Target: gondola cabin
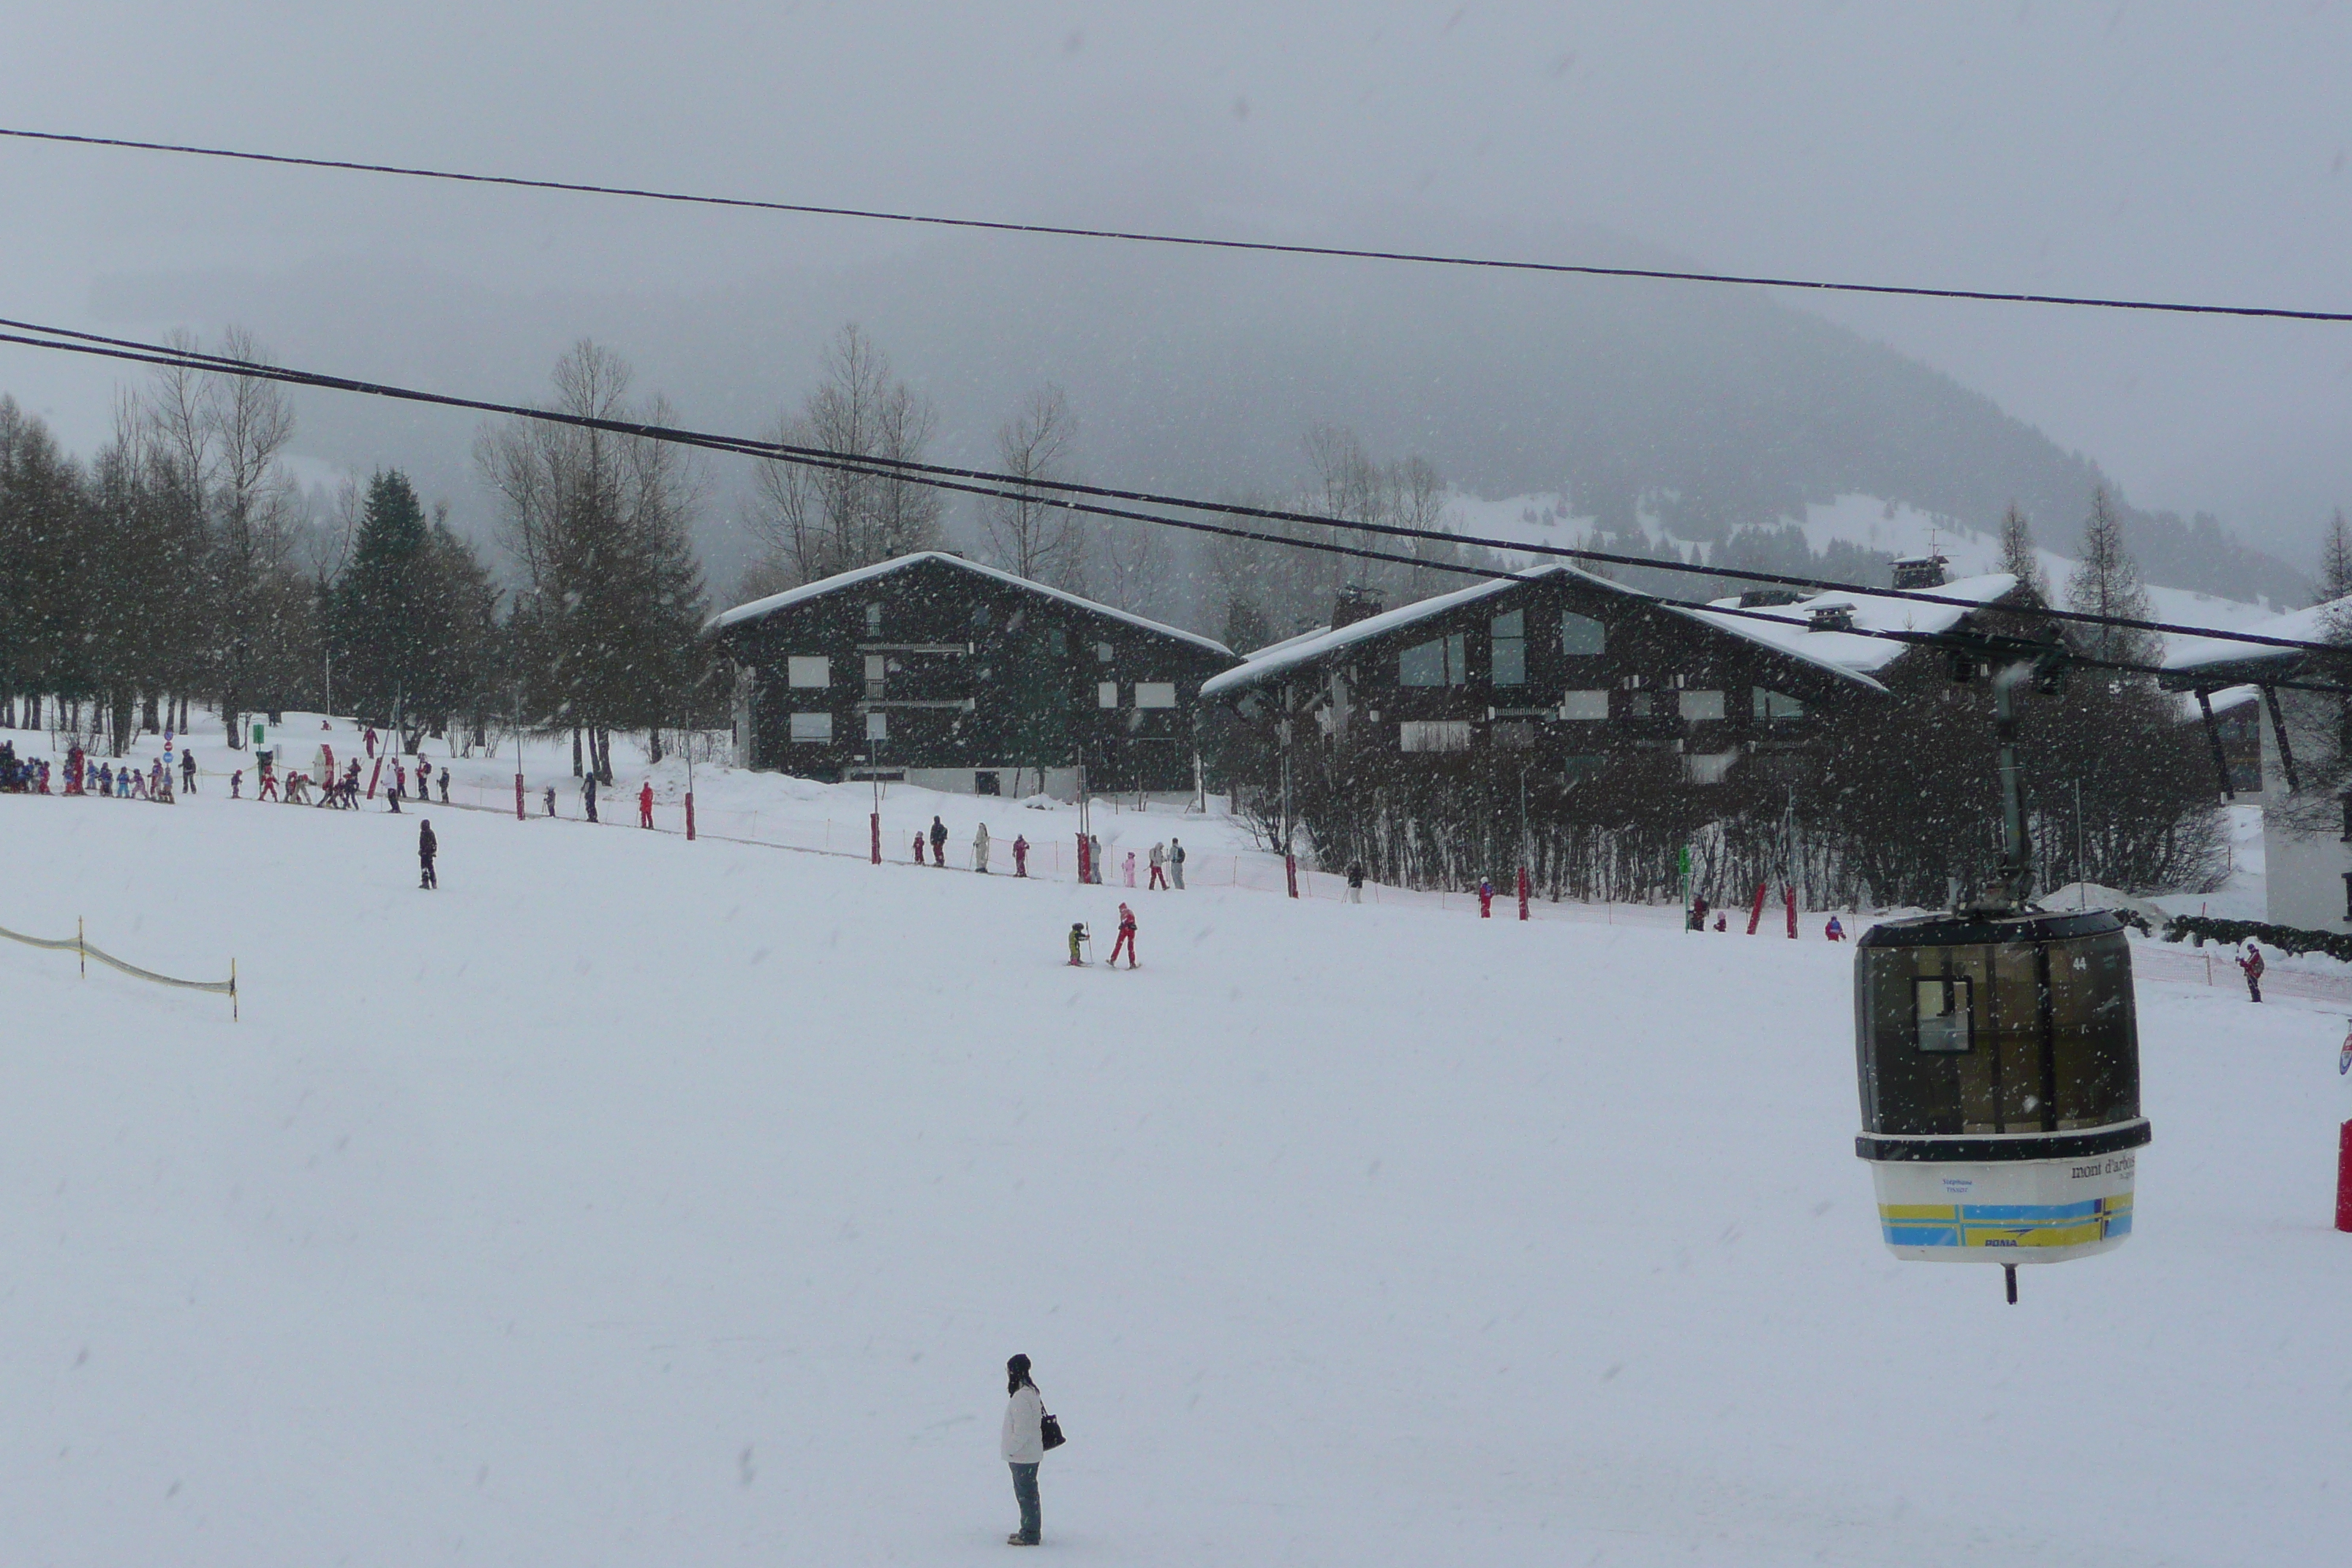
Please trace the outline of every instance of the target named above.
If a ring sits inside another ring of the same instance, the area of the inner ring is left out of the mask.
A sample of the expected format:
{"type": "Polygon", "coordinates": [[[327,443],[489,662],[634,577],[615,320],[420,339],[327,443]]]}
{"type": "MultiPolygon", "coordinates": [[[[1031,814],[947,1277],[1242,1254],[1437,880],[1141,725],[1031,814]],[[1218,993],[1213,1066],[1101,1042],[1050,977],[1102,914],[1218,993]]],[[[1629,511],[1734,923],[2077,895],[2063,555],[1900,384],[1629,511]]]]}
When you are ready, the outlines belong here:
{"type": "Polygon", "coordinates": [[[2006,1264],[2013,1301],[2016,1265],[2066,1260],[2117,1247],[2132,1231],[2136,1151],[2151,1138],[2142,1113],[2131,958],[2121,921],[2106,911],[2046,912],[2028,908],[1994,913],[1959,912],[1882,923],[1862,937],[1855,954],[1858,1071],[1863,1130],[1855,1152],[1872,1165],[1884,1240],[1900,1258],[2006,1264]]]}

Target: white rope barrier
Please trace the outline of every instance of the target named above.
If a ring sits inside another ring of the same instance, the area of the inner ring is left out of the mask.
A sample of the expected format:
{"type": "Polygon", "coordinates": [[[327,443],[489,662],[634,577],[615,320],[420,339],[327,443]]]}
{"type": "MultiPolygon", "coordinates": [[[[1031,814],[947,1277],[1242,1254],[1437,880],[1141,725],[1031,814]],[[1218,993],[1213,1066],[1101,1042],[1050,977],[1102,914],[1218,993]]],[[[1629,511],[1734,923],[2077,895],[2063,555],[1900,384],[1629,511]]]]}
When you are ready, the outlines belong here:
{"type": "Polygon", "coordinates": [[[87,961],[93,958],[133,977],[169,986],[225,994],[231,998],[233,1021],[241,1021],[235,958],[231,958],[229,977],[224,981],[196,981],[166,975],[135,965],[88,943],[81,921],[78,919],[76,937],[69,939],[44,939],[0,927],[0,936],[28,945],[53,951],[73,951],[82,961],[82,973],[87,974],[87,961]]]}

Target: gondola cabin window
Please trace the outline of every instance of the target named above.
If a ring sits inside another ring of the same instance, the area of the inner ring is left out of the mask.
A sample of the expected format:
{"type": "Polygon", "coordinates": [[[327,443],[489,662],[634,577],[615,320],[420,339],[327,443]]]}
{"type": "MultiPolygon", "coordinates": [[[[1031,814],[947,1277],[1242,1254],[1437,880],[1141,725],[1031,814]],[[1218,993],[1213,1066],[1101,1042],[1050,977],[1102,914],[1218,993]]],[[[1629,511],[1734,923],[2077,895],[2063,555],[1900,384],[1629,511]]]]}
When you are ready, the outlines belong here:
{"type": "Polygon", "coordinates": [[[1563,612],[1561,652],[1569,657],[1589,657],[1601,655],[1606,651],[1606,631],[1601,622],[1572,612],[1563,612]]]}
{"type": "Polygon", "coordinates": [[[1399,656],[1399,681],[1402,686],[1433,688],[1465,684],[1466,680],[1466,634],[1453,634],[1403,649],[1399,656]]]}
{"type": "Polygon", "coordinates": [[[1923,978],[1914,982],[1918,1048],[1925,1053],[1958,1054],[1969,1051],[1974,1045],[1970,1003],[1971,983],[1967,977],[1923,978]]]}
{"type": "Polygon", "coordinates": [[[1518,686],[1526,683],[1525,614],[1522,610],[1494,616],[1491,626],[1491,680],[1495,686],[1518,686]]]}

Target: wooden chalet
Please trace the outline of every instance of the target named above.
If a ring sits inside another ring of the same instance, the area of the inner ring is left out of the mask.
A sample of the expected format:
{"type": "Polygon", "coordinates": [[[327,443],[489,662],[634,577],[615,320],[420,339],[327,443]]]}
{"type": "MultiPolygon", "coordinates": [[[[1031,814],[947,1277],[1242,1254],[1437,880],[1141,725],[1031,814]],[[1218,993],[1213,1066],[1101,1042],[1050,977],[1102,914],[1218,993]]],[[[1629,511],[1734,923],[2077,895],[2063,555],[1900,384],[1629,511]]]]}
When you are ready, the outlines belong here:
{"type": "Polygon", "coordinates": [[[749,766],[831,781],[880,776],[943,790],[985,794],[1192,790],[1196,783],[1195,722],[1203,681],[1237,662],[1229,649],[1213,640],[941,552],[898,557],[745,604],[715,616],[707,632],[736,664],[736,754],[749,766]]]}

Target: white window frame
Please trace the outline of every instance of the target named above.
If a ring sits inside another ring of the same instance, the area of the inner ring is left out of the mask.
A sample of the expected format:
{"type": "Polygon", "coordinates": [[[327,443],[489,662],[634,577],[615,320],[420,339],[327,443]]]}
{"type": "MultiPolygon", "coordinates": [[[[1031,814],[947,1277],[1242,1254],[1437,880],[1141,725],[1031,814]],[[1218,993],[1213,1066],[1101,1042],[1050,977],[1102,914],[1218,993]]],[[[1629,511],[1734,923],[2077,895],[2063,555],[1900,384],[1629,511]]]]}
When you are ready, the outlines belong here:
{"type": "Polygon", "coordinates": [[[1139,710],[1162,709],[1174,709],[1177,705],[1176,685],[1172,682],[1138,681],[1134,686],[1134,706],[1139,710]]]}
{"type": "Polygon", "coordinates": [[[834,737],[834,715],[828,710],[795,711],[790,715],[790,739],[794,743],[831,744],[834,737]]]}
{"type": "Polygon", "coordinates": [[[1105,681],[1097,683],[1097,707],[1106,710],[1116,710],[1118,706],[1118,683],[1115,681],[1105,681]]]}
{"type": "Polygon", "coordinates": [[[888,738],[887,712],[880,710],[869,710],[866,715],[866,738],[870,742],[887,742],[888,738]]]}
{"type": "Polygon", "coordinates": [[[1572,689],[1563,692],[1559,713],[1563,721],[1605,721],[1610,716],[1610,691],[1605,689],[1572,689]]]}
{"type": "Polygon", "coordinates": [[[1688,721],[1721,721],[1726,717],[1725,694],[1721,689],[1685,689],[1678,693],[1680,717],[1688,721]]]}
{"type": "Polygon", "coordinates": [[[787,684],[790,689],[827,689],[830,685],[830,656],[791,655],[787,658],[787,684]]]}
{"type": "Polygon", "coordinates": [[[1405,752],[1466,752],[1472,748],[1472,724],[1467,720],[1440,720],[1436,721],[1406,721],[1400,723],[1400,750],[1405,752]]]}

